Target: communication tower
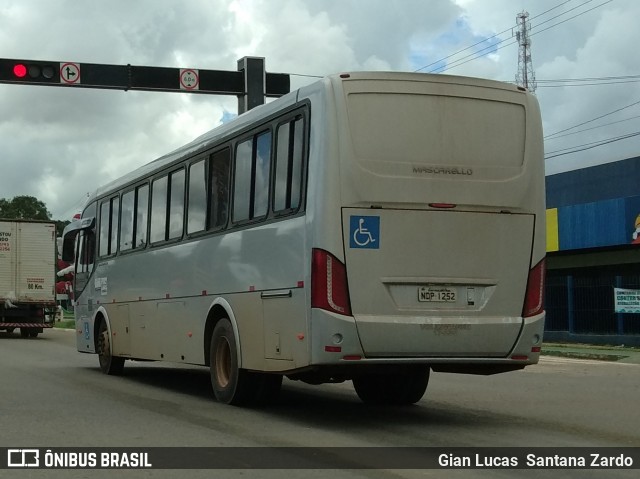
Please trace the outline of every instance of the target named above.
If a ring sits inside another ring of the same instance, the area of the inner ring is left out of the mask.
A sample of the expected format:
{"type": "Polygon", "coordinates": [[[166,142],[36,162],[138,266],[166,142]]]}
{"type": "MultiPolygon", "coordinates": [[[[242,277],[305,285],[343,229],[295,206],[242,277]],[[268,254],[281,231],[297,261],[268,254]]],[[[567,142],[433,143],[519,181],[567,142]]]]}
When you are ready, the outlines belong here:
{"type": "Polygon", "coordinates": [[[531,53],[531,42],[529,34],[531,26],[528,20],[529,13],[524,11],[516,16],[518,28],[516,36],[519,45],[518,68],[516,76],[516,81],[517,85],[521,86],[533,93],[537,86],[535,79],[535,75],[532,64],[531,53]]]}

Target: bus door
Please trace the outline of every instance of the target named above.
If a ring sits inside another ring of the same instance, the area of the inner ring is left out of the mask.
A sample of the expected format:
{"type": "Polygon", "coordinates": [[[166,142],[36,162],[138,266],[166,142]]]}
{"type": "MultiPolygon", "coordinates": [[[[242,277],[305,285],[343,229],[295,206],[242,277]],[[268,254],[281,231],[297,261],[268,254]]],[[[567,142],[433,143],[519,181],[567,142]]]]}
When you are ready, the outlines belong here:
{"type": "Polygon", "coordinates": [[[63,260],[75,263],[73,287],[74,310],[76,323],[76,338],[78,352],[95,352],[93,324],[92,317],[97,305],[94,302],[93,293],[94,287],[91,283],[95,260],[96,239],[95,234],[95,218],[87,218],[73,222],[67,226],[63,234],[63,260]]]}

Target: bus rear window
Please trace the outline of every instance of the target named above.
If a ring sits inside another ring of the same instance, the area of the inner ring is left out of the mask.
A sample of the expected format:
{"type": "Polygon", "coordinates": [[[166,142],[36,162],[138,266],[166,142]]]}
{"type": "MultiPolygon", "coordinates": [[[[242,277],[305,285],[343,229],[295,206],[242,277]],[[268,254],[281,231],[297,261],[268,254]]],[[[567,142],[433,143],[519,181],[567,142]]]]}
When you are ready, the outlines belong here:
{"type": "Polygon", "coordinates": [[[420,94],[385,93],[350,93],[348,97],[349,123],[354,150],[358,158],[365,161],[451,166],[464,165],[486,167],[506,166],[517,167],[522,166],[524,159],[525,125],[525,108],[521,105],[507,102],[463,97],[420,94]]]}

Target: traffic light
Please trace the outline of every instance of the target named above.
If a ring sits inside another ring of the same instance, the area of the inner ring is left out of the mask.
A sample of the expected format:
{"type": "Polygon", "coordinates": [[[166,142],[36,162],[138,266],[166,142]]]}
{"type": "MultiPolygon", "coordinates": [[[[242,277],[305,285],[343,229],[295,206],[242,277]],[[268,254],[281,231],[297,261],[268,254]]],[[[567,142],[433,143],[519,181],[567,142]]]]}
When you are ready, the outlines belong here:
{"type": "Polygon", "coordinates": [[[75,62],[71,61],[61,62],[0,58],[0,84],[25,84],[50,86],[134,90],[183,92],[226,95],[234,95],[239,98],[239,113],[263,103],[265,97],[279,97],[288,93],[290,89],[290,78],[288,74],[265,72],[265,58],[245,57],[238,61],[238,71],[208,70],[189,68],[175,68],[123,65],[113,65],[75,62]]]}
{"type": "Polygon", "coordinates": [[[60,79],[59,64],[52,62],[24,61],[4,59],[0,59],[0,81],[5,82],[28,83],[39,83],[43,84],[52,83],[59,83],[60,79]]]}

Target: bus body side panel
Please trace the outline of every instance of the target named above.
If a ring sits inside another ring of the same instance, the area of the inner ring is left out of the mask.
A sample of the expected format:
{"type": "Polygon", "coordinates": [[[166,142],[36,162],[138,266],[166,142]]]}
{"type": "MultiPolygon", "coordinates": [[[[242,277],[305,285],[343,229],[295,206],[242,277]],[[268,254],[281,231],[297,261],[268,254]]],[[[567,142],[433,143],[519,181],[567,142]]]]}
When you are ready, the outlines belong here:
{"type": "Polygon", "coordinates": [[[237,321],[242,352],[242,367],[258,370],[288,370],[308,363],[308,355],[305,342],[307,319],[306,313],[304,236],[305,218],[301,216],[255,227],[156,249],[140,254],[132,253],[119,256],[117,260],[100,261],[95,272],[95,282],[101,286],[95,290],[96,298],[107,310],[116,336],[112,339],[116,354],[128,357],[200,364],[205,364],[203,345],[206,319],[212,303],[219,296],[228,302],[237,321]]]}

